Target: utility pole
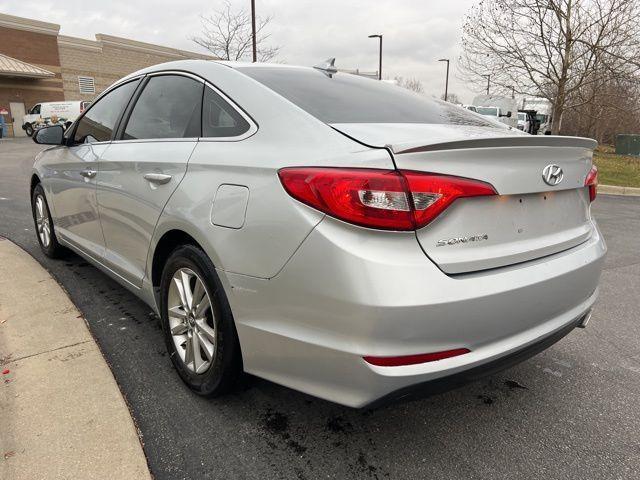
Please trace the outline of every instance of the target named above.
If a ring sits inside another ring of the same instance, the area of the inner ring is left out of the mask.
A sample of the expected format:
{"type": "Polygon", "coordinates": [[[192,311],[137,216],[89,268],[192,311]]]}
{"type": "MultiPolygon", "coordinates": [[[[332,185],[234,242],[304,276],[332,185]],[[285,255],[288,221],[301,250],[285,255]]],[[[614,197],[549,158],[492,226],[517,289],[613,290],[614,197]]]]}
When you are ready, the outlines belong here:
{"type": "Polygon", "coordinates": [[[449,72],[449,68],[450,60],[448,59],[439,59],[439,62],[446,62],[446,74],[445,89],[444,100],[446,103],[448,96],[448,86],[449,72]]]}
{"type": "Polygon", "coordinates": [[[253,63],[257,62],[257,48],[256,31],[256,27],[255,4],[255,0],[251,0],[251,9],[252,31],[252,45],[253,63]]]}
{"type": "Polygon", "coordinates": [[[378,80],[382,80],[382,34],[372,34],[374,35],[369,35],[368,38],[379,38],[379,63],[378,76],[378,80]]]}
{"type": "Polygon", "coordinates": [[[482,75],[486,77],[487,77],[487,82],[486,95],[489,96],[490,86],[490,74],[486,75],[482,75]]]}

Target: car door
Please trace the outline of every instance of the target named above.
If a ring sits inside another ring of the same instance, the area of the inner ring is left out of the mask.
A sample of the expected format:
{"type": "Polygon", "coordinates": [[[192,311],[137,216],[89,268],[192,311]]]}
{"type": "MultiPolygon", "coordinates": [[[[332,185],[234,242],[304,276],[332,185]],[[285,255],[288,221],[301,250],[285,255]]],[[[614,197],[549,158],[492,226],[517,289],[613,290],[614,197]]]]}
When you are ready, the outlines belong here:
{"type": "Polygon", "coordinates": [[[98,215],[96,192],[96,178],[99,158],[107,150],[120,117],[140,81],[135,80],[117,87],[104,95],[88,110],[69,134],[68,146],[56,148],[49,152],[49,157],[46,187],[52,205],[56,230],[62,238],[96,259],[100,259],[104,254],[104,241],[98,215]]]}
{"type": "Polygon", "coordinates": [[[160,214],[169,198],[185,174],[188,160],[196,145],[201,131],[201,109],[204,82],[197,77],[182,73],[168,74],[163,73],[148,76],[139,94],[125,114],[117,138],[101,156],[97,186],[98,207],[105,240],[105,262],[107,266],[133,285],[140,286],[144,277],[147,254],[151,238],[160,214]]]}

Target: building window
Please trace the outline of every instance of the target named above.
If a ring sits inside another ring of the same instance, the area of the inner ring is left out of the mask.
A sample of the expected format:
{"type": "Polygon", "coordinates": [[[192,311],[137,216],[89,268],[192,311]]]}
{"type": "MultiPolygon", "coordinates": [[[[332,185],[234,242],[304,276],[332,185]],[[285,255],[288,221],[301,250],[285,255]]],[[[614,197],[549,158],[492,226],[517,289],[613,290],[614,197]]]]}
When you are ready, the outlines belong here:
{"type": "Polygon", "coordinates": [[[93,77],[89,77],[79,76],[78,78],[79,86],[79,90],[81,94],[95,94],[95,85],[93,77]]]}

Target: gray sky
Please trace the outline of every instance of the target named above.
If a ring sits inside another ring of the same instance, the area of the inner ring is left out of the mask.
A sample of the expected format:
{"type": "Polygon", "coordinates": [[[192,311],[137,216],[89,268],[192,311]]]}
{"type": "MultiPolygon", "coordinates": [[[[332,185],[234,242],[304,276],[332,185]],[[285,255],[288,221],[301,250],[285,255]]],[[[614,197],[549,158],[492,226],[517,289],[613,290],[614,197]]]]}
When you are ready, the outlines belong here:
{"type": "MultiPolygon", "coordinates": [[[[436,62],[440,58],[450,58],[452,62],[449,91],[455,93],[466,103],[470,103],[474,94],[455,74],[455,61],[458,57],[462,22],[465,14],[476,0],[320,0],[256,0],[257,15],[272,15],[274,19],[269,27],[272,42],[283,47],[278,59],[290,64],[313,65],[329,57],[336,57],[336,65],[341,68],[377,69],[378,40],[366,38],[370,34],[383,32],[383,76],[392,78],[397,75],[405,77],[416,77],[423,82],[426,94],[440,96],[444,91],[445,64],[436,62]]],[[[200,52],[205,50],[188,39],[197,34],[201,27],[199,15],[209,13],[221,5],[222,1],[170,0],[139,1],[133,0],[37,0],[6,0],[1,4],[2,12],[61,24],[61,34],[93,39],[95,33],[103,33],[200,52]]],[[[250,6],[250,0],[232,0],[235,6],[250,6]]]]}

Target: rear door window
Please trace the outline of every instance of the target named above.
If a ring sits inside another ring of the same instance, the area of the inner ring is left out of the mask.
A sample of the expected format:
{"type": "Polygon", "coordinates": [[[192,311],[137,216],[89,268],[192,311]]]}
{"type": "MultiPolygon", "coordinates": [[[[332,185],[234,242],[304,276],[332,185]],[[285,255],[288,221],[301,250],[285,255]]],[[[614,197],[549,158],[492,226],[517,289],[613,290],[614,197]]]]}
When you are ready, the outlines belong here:
{"type": "Polygon", "coordinates": [[[204,84],[188,77],[176,75],[162,75],[151,77],[136,102],[125,128],[123,139],[127,140],[138,139],[186,138],[193,138],[201,136],[201,110],[204,84]]]}
{"type": "Polygon", "coordinates": [[[241,135],[249,130],[250,126],[245,118],[219,95],[210,88],[206,86],[204,95],[202,117],[203,137],[233,137],[241,135]]]}
{"type": "Polygon", "coordinates": [[[137,80],[125,84],[114,89],[99,99],[87,112],[79,121],[75,132],[74,139],[74,143],[91,143],[111,140],[113,131],[120,116],[130,99],[138,84],[137,80]]]}

